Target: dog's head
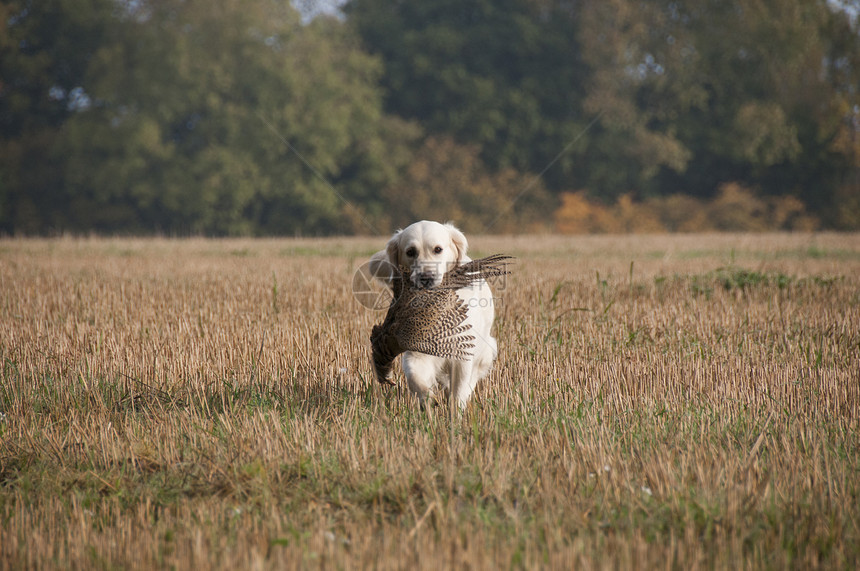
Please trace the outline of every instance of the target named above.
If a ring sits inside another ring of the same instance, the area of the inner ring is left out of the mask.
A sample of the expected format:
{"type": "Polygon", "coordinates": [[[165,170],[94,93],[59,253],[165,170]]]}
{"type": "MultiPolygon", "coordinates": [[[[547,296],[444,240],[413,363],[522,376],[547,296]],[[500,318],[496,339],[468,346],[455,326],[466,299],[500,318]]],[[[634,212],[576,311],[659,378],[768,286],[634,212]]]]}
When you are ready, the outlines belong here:
{"type": "Polygon", "coordinates": [[[430,221],[419,221],[398,232],[389,240],[386,249],[390,263],[396,266],[409,268],[409,278],[418,287],[433,287],[440,284],[446,272],[458,264],[468,260],[467,253],[468,243],[463,233],[450,223],[442,224],[430,221]]]}

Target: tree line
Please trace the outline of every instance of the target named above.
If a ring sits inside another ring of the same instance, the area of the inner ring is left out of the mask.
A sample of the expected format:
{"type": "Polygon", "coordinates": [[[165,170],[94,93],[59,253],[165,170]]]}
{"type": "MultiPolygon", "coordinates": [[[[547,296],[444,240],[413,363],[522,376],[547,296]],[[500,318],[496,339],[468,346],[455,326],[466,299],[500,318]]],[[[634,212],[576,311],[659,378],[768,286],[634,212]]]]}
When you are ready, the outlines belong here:
{"type": "Polygon", "coordinates": [[[289,2],[270,0],[39,0],[0,0],[0,230],[1,234],[103,233],[237,235],[384,233],[418,218],[454,219],[470,232],[561,231],[630,231],[616,212],[664,223],[631,229],[695,230],[718,218],[704,212],[753,208],[748,217],[727,215],[731,229],[860,229],[860,85],[860,44],[851,9],[825,0],[609,0],[600,3],[565,0],[351,0],[340,17],[317,17],[307,23],[289,2]]]}

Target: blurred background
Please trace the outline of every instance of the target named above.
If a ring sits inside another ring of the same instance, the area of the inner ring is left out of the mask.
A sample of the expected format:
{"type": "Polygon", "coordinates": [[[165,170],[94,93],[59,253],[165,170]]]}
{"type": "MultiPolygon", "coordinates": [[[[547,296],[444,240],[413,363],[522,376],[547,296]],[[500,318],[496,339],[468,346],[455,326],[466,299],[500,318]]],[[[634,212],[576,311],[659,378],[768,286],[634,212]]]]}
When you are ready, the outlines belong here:
{"type": "Polygon", "coordinates": [[[856,19],[860,2],[815,0],[497,0],[372,0],[330,1],[222,0],[0,0],[0,235],[120,234],[184,236],[382,234],[421,218],[453,221],[474,233],[860,230],[860,43],[856,19]]]}

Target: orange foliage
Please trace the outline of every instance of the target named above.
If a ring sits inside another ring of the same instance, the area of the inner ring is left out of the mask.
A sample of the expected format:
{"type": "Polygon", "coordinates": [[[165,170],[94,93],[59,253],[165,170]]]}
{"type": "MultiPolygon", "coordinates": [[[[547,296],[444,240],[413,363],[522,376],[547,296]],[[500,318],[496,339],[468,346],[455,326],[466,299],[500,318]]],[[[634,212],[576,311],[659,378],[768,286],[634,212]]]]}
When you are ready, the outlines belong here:
{"type": "Polygon", "coordinates": [[[717,229],[728,231],[762,231],[767,229],[767,205],[748,190],[739,184],[734,182],[724,184],[720,186],[717,197],[711,202],[709,210],[713,221],[717,229]]]}
{"type": "Polygon", "coordinates": [[[671,196],[650,198],[648,202],[657,213],[661,222],[666,230],[670,232],[699,232],[713,230],[714,228],[709,216],[705,202],[689,196],[680,194],[675,194],[671,196]]]}
{"type": "Polygon", "coordinates": [[[667,230],[661,222],[655,209],[650,202],[642,203],[634,202],[630,194],[626,194],[619,197],[615,205],[611,210],[613,216],[621,227],[623,233],[661,233],[667,230]]]}
{"type": "Polygon", "coordinates": [[[765,231],[792,230],[811,231],[818,227],[818,220],[807,213],[805,205],[794,196],[760,198],[751,190],[737,183],[724,183],[720,188],[717,196],[709,202],[684,195],[651,198],[644,201],[635,201],[630,194],[621,195],[613,205],[608,207],[587,198],[585,191],[561,193],[561,206],[554,212],[556,231],[567,234],[600,233],[642,233],[724,231],[765,231]]]}
{"type": "Polygon", "coordinates": [[[587,199],[584,191],[577,192],[563,192],[560,197],[562,204],[553,215],[557,231],[567,234],[604,233],[620,231],[620,227],[606,208],[598,203],[592,202],[587,199]]]}

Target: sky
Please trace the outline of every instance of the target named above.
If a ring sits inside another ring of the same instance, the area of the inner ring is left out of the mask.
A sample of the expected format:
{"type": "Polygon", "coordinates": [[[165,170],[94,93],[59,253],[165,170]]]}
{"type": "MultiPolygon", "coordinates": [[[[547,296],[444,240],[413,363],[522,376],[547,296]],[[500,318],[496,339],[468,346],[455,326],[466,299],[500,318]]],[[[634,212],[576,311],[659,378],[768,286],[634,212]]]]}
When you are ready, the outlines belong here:
{"type": "Polygon", "coordinates": [[[302,15],[302,20],[305,24],[317,16],[322,15],[333,15],[339,18],[343,16],[340,7],[347,3],[348,0],[292,0],[293,5],[302,15]]]}

